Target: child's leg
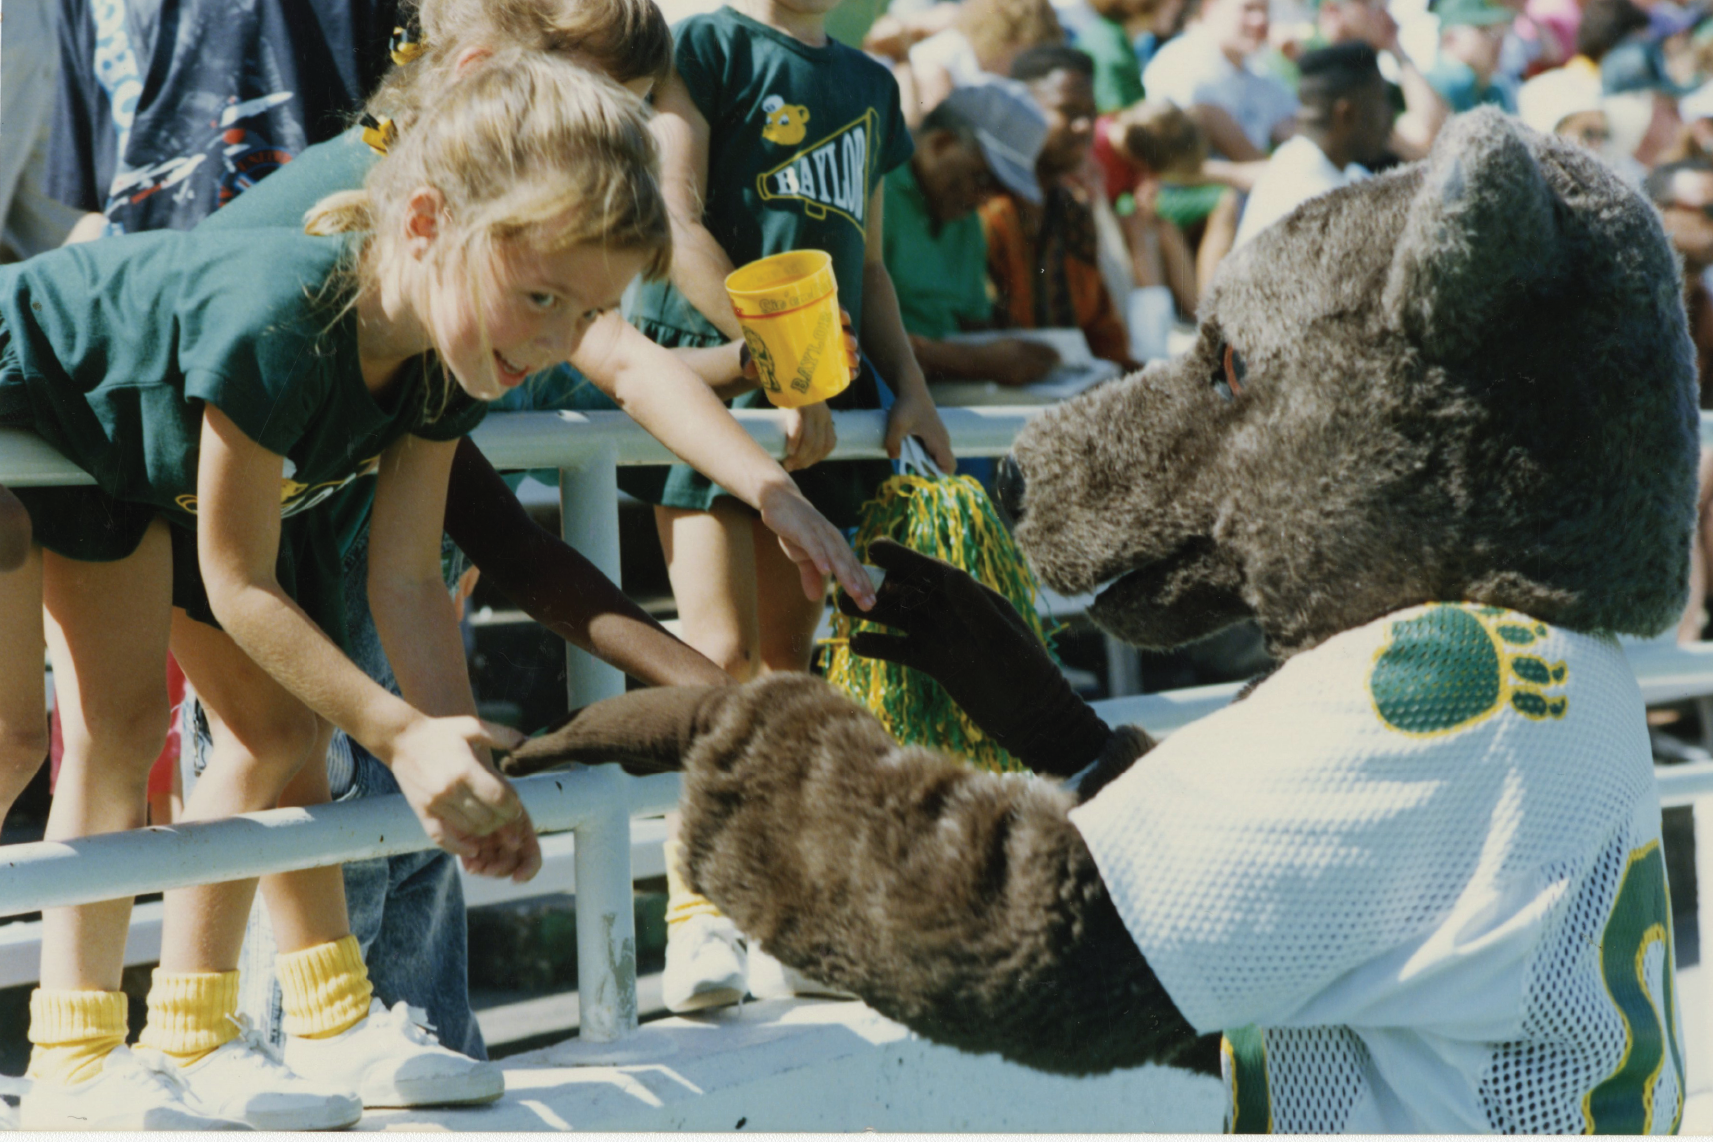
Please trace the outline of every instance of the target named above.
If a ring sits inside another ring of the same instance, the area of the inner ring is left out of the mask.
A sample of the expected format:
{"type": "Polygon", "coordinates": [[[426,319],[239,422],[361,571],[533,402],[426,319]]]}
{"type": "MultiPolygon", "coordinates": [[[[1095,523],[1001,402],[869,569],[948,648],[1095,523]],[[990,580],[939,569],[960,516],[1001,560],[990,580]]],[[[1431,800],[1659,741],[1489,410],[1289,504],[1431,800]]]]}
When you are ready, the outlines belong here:
{"type": "Polygon", "coordinates": [[[18,497],[4,486],[0,486],[0,573],[10,572],[21,567],[31,556],[32,527],[28,512],[18,497]]]}
{"type": "Polygon", "coordinates": [[[656,522],[681,623],[682,639],[741,682],[751,678],[758,668],[758,632],[751,515],[744,506],[726,497],[718,500],[710,512],[657,506],[656,522]]]}
{"type": "MultiPolygon", "coordinates": [[[[329,727],[241,651],[227,634],[175,611],[172,648],[209,714],[215,744],[209,763],[186,802],[182,821],[210,820],[285,804],[304,805],[328,801],[325,756],[329,727]]],[[[248,914],[258,881],[249,879],[167,892],[161,957],[143,1041],[190,1063],[237,1035],[230,1017],[237,1006],[236,972],[248,914]]],[[[261,881],[278,947],[287,954],[339,942],[349,934],[341,873],[337,866],[267,876],[261,881]]],[[[368,1009],[368,985],[355,982],[346,1004],[349,1025],[368,1009]]]]}
{"type": "Polygon", "coordinates": [[[808,672],[812,660],[814,635],[824,610],[823,600],[809,601],[802,590],[798,568],[786,555],[776,537],[760,520],[752,519],[752,528],[759,637],[759,657],[763,670],[808,672]]]}
{"type": "MultiPolygon", "coordinates": [[[[136,828],[144,825],[147,774],[164,743],[168,717],[164,671],[170,603],[171,568],[166,524],[157,519],[130,557],[109,563],[87,563],[44,552],[42,563],[45,632],[55,667],[55,688],[66,745],[45,836],[52,840],[136,828]]],[[[103,1059],[125,1038],[125,1004],[119,989],[131,909],[130,898],[44,911],[41,982],[32,1000],[32,1076],[52,1083],[73,1084],[99,1073],[103,1059]]]]}
{"type": "Polygon", "coordinates": [[[22,565],[10,573],[0,574],[0,825],[4,822],[10,808],[37,772],[48,753],[48,733],[43,679],[42,562],[39,548],[29,553],[22,565]]]}
{"type": "MultiPolygon", "coordinates": [[[[657,507],[657,525],[681,622],[681,638],[742,682],[759,669],[757,591],[753,564],[752,515],[734,500],[721,497],[710,512],[657,507]]],[[[664,1003],[671,1011],[688,1012],[740,1001],[745,989],[744,951],[738,931],[707,899],[691,891],[679,877],[678,814],[669,814],[665,856],[668,873],[668,946],[665,954],[664,1003]]]]}
{"type": "MultiPolygon", "coordinates": [[[[150,1017],[140,1041],[174,1056],[194,1095],[257,1127],[311,1128],[355,1122],[359,1106],[343,1093],[356,1090],[368,1106],[407,1106],[443,1102],[480,1102],[499,1097],[503,1084],[500,1070],[441,1048],[399,1016],[373,1009],[369,976],[349,923],[341,867],[333,866],[267,876],[260,879],[277,947],[288,1069],[242,1044],[216,1052],[237,1035],[237,963],[256,880],[193,888],[167,894],[161,963],[150,994],[150,1017]],[[241,1103],[224,1088],[241,1075],[256,1103],[241,1103]]],[[[211,717],[215,751],[186,804],[185,819],[201,820],[272,807],[322,804],[330,800],[326,758],[331,728],[239,650],[226,634],[175,612],[173,650],[211,717]]]]}

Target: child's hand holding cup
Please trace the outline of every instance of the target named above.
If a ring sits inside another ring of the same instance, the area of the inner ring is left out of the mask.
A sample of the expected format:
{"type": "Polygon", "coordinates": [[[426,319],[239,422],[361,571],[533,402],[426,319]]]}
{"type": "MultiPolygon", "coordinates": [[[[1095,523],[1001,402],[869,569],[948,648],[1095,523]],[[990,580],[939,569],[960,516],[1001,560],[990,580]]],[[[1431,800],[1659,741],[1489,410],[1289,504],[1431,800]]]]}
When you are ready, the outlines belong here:
{"type": "Polygon", "coordinates": [[[768,401],[781,408],[794,408],[825,401],[846,389],[856,372],[851,359],[853,338],[850,325],[838,302],[832,260],[825,251],[801,250],[770,256],[735,270],[725,282],[759,381],[768,401]]]}

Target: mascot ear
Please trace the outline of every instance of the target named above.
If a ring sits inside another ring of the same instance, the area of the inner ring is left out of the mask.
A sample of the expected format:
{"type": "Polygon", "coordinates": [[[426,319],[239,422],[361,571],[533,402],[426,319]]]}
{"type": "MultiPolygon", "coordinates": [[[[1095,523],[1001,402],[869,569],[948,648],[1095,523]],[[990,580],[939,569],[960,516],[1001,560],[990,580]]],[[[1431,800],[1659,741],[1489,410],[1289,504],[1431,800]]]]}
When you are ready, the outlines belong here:
{"type": "Polygon", "coordinates": [[[1436,356],[1457,355],[1490,335],[1487,331],[1513,299],[1542,292],[1563,274],[1564,246],[1559,240],[1554,195],[1544,180],[1525,132],[1513,126],[1504,115],[1487,107],[1456,118],[1446,125],[1427,161],[1421,187],[1413,199],[1388,278],[1384,306],[1404,331],[1436,356]]]}

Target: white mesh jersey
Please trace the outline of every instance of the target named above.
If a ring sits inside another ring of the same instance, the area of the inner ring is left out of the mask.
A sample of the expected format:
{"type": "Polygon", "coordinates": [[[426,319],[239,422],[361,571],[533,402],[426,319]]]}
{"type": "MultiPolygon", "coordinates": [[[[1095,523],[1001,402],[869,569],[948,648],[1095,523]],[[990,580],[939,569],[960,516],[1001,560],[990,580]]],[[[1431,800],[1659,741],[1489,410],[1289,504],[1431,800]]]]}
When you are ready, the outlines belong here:
{"type": "Polygon", "coordinates": [[[1401,611],[1294,657],[1246,699],[1179,731],[1072,815],[1131,934],[1181,1012],[1201,1032],[1225,1030],[1224,1073],[1232,1092],[1231,1130],[1313,1132],[1674,1132],[1682,1114],[1683,1068],[1671,956],[1669,901],[1642,698],[1617,640],[1569,633],[1515,613],[1471,605],[1435,604],[1401,611]]]}

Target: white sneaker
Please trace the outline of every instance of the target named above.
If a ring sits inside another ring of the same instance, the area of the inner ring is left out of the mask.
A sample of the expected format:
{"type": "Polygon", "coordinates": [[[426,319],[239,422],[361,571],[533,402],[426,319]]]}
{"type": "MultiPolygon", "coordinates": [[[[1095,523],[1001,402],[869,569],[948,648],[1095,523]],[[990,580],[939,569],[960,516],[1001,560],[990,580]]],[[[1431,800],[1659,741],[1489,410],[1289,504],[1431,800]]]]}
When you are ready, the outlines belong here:
{"type": "Polygon", "coordinates": [[[817,981],[780,961],[754,944],[748,944],[748,992],[758,1000],[788,998],[796,996],[846,1000],[859,999],[855,994],[817,981]]]}
{"type": "Polygon", "coordinates": [[[669,925],[662,986],[665,1007],[672,1013],[685,1013],[740,1003],[746,990],[746,953],[742,936],[731,920],[725,917],[700,914],[669,925]]]}
{"type": "Polygon", "coordinates": [[[180,1076],[190,1090],[190,1101],[212,1115],[241,1120],[260,1131],[337,1130],[358,1123],[364,1104],[344,1083],[318,1083],[295,1074],[243,1015],[228,1017],[240,1026],[241,1035],[192,1065],[179,1067],[180,1076]]]}
{"type": "Polygon", "coordinates": [[[337,1035],[319,1040],[288,1036],[284,1052],[285,1065],[304,1078],[320,1083],[355,1090],[366,1108],[480,1104],[498,1100],[506,1088],[502,1070],[494,1063],[479,1061],[441,1046],[434,1038],[423,1011],[400,1001],[391,1009],[373,997],[368,1015],[353,1027],[337,1035]]]}
{"type": "Polygon", "coordinates": [[[192,1102],[176,1065],[161,1053],[147,1049],[121,1046],[108,1053],[101,1072],[92,1079],[69,1085],[34,1082],[20,1102],[20,1126],[25,1130],[66,1131],[249,1131],[247,1124],[210,1115],[192,1102]]]}

